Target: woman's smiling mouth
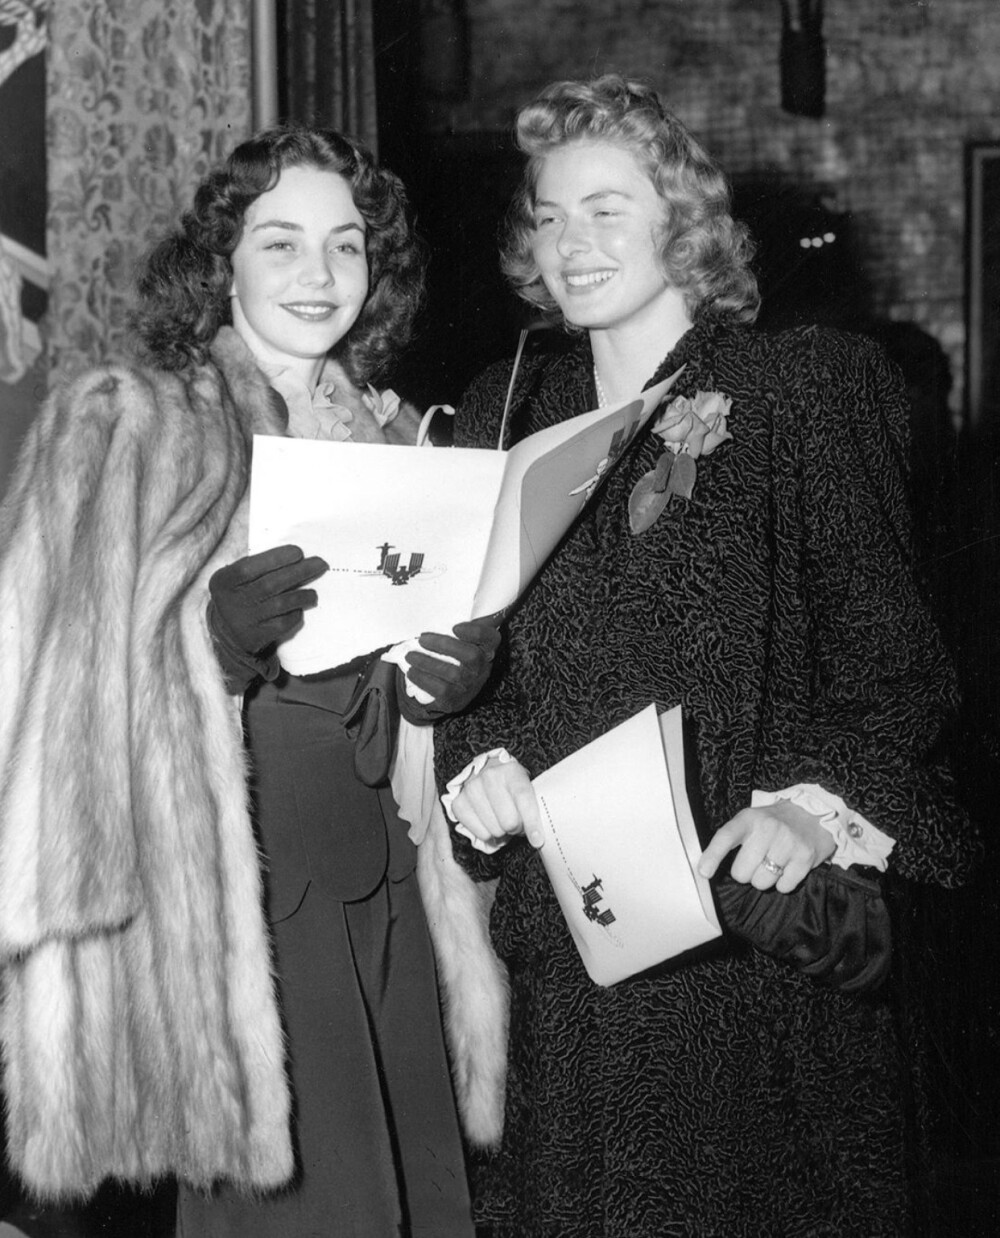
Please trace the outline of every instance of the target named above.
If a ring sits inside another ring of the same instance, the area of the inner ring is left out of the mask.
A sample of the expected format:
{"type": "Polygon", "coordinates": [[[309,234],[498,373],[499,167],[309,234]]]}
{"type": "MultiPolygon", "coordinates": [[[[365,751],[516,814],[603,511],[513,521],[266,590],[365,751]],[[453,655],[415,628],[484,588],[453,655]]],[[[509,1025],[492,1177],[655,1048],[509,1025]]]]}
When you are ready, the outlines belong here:
{"type": "Polygon", "coordinates": [[[302,303],[283,303],[282,308],[298,318],[308,321],[322,321],[329,317],[338,307],[332,303],[326,302],[306,302],[302,303]]]}
{"type": "Polygon", "coordinates": [[[615,271],[605,269],[605,270],[581,273],[564,273],[563,278],[565,284],[571,289],[587,289],[601,285],[613,278],[615,271]]]}

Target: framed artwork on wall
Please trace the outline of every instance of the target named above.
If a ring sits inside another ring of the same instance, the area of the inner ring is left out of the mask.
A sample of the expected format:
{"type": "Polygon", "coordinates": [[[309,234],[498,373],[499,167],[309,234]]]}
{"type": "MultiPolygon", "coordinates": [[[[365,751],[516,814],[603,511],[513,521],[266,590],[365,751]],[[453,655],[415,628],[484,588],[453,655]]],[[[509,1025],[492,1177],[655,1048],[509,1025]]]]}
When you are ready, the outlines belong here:
{"type": "Polygon", "coordinates": [[[966,422],[971,430],[996,432],[1000,427],[1000,141],[976,142],[966,144],[966,422]]]}
{"type": "Polygon", "coordinates": [[[12,384],[18,381],[42,349],[38,328],[46,304],[48,284],[45,235],[46,201],[45,92],[44,50],[46,45],[45,0],[0,0],[0,217],[0,382],[12,384]]]}

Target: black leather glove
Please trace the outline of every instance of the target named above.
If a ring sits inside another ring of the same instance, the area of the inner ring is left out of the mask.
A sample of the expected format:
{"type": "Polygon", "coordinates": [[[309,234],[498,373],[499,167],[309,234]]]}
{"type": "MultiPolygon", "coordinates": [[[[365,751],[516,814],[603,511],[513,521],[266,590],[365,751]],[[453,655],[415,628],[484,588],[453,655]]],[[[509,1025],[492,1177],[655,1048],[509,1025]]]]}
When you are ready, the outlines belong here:
{"type": "Polygon", "coordinates": [[[208,617],[218,656],[231,691],[243,688],[256,677],[274,678],[277,673],[277,663],[273,656],[273,647],[292,632],[300,622],[303,610],[316,605],[316,591],[302,587],[329,570],[324,560],[316,556],[305,558],[301,549],[293,545],[285,545],[243,558],[216,571],[209,580],[210,602],[208,617]]]}
{"type": "Polygon", "coordinates": [[[400,706],[405,716],[412,722],[428,722],[441,715],[457,713],[466,708],[480,692],[490,675],[495,654],[500,643],[499,616],[458,623],[453,629],[454,635],[422,633],[419,638],[420,645],[430,653],[414,651],[407,655],[408,677],[413,684],[430,694],[434,699],[427,705],[421,705],[413,698],[400,693],[400,706]],[[439,653],[455,659],[457,663],[443,661],[431,653],[439,653]]]}

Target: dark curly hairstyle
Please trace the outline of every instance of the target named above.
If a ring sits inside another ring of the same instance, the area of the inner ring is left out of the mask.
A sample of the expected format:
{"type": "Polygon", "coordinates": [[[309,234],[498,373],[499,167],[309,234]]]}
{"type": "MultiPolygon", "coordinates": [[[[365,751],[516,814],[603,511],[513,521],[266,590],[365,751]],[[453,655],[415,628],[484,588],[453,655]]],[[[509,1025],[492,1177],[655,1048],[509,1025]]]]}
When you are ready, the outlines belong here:
{"type": "Polygon", "coordinates": [[[545,286],[532,254],[534,196],[542,162],[550,150],[578,140],[602,141],[626,147],[639,160],[664,204],[663,225],[657,242],[665,277],[683,296],[693,322],[709,314],[741,321],[754,321],[761,303],[756,281],[750,267],[754,249],[745,226],[731,217],[729,184],[719,168],[678,119],[668,112],[653,89],[613,73],[588,81],[561,81],[548,86],[534,102],[520,109],[516,123],[517,147],[528,157],[521,184],[507,212],[501,240],[501,268],[519,296],[549,313],[558,309],[545,286]]]}
{"type": "Polygon", "coordinates": [[[335,351],[351,378],[359,384],[381,377],[410,340],[416,313],[422,300],[425,260],[423,246],[411,230],[406,192],[399,178],[379,165],[365,146],[332,130],[282,124],[263,131],[238,146],[222,164],[207,175],[196,190],[192,207],[182,215],[179,228],[152,248],[141,267],[136,283],[137,305],[131,320],[147,359],[163,368],[175,370],[203,362],[220,327],[232,322],[230,296],[232,277],[231,256],[241,237],[248,206],[276,184],[283,168],[310,167],[342,175],[349,183],[355,205],[365,221],[370,290],[359,317],[335,351]]]}

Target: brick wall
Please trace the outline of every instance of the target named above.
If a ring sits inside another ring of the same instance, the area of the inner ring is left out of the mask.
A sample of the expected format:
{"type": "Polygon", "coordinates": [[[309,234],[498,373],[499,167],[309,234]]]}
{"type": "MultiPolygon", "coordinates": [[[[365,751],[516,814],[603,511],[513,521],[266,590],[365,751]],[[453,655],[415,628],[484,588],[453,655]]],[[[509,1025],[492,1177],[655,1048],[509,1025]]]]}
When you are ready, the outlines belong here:
{"type": "Polygon", "coordinates": [[[425,123],[427,130],[457,135],[508,128],[515,108],[550,80],[614,70],[649,79],[735,178],[776,173],[822,195],[826,203],[849,216],[877,315],[919,324],[937,338],[950,358],[954,381],[952,407],[961,408],[964,354],[965,142],[1000,138],[1000,0],[827,0],[824,29],[827,57],[825,114],[820,120],[792,116],[781,110],[778,66],[782,14],[778,0],[465,0],[469,38],[470,90],[464,101],[431,105],[425,123]]]}

